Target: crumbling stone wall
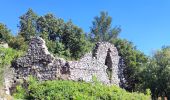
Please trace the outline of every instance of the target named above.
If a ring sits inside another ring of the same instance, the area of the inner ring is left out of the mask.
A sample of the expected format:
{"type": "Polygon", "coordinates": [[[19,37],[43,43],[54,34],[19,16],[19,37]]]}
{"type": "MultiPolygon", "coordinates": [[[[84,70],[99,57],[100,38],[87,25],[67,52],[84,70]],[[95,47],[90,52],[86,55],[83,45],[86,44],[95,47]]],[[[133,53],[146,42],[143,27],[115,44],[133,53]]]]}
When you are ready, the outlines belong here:
{"type": "Polygon", "coordinates": [[[119,72],[118,68],[119,60],[118,52],[116,48],[117,47],[113,47],[115,46],[107,42],[98,42],[96,45],[95,49],[93,51],[93,55],[96,59],[99,62],[103,65],[106,65],[107,66],[107,70],[110,72],[106,72],[111,74],[110,79],[111,84],[116,84],[118,85],[120,80],[119,80],[118,76],[119,72]]]}
{"type": "Polygon", "coordinates": [[[86,54],[83,58],[78,61],[72,62],[70,62],[70,72],[71,72],[69,77],[71,81],[72,80],[83,80],[88,82],[92,81],[93,76],[94,76],[100,81],[105,84],[110,84],[109,78],[106,72],[107,66],[106,66],[103,64],[99,62],[94,58],[93,59],[92,53],[87,53],[89,54],[86,54]]]}
{"type": "Polygon", "coordinates": [[[126,89],[128,87],[126,83],[127,80],[125,78],[124,73],[126,66],[123,58],[121,57],[119,60],[119,67],[118,65],[119,71],[119,77],[120,81],[119,86],[122,88],[126,89]]]}
{"type": "Polygon", "coordinates": [[[76,61],[67,61],[61,58],[56,58],[48,52],[45,42],[42,38],[38,37],[34,37],[30,42],[29,46],[28,51],[23,57],[19,58],[12,63],[12,68],[14,68],[14,83],[21,79],[26,78],[30,75],[34,76],[35,77],[39,80],[41,81],[46,80],[54,80],[58,79],[71,80],[77,81],[82,80],[82,81],[91,82],[94,75],[101,82],[105,84],[114,84],[119,86],[120,80],[118,76],[119,72],[118,64],[119,62],[119,58],[117,50],[112,44],[105,42],[101,42],[97,43],[93,51],[84,55],[80,60],[76,61]]]}

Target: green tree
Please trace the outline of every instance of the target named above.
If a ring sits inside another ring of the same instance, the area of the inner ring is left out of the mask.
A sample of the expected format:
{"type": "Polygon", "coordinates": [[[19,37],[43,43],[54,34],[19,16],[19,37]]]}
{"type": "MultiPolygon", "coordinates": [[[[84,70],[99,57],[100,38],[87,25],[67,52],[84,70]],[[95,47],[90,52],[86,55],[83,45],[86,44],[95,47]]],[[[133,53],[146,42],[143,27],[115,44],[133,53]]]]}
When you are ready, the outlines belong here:
{"type": "Polygon", "coordinates": [[[124,77],[126,81],[123,85],[122,87],[129,91],[136,91],[140,90],[138,89],[141,82],[141,78],[140,74],[143,68],[144,68],[143,65],[147,63],[148,59],[143,53],[138,50],[137,50],[135,46],[133,46],[132,42],[127,41],[127,40],[118,39],[114,40],[116,39],[112,40],[112,42],[116,47],[118,50],[119,56],[121,57],[120,60],[123,61],[123,64],[121,64],[125,66],[120,66],[124,68],[123,73],[124,77]]]}
{"type": "Polygon", "coordinates": [[[36,33],[36,21],[38,17],[33,11],[32,9],[29,9],[24,15],[20,16],[20,20],[19,29],[20,29],[19,34],[20,35],[23,37],[25,41],[29,41],[33,35],[34,37],[36,33]]]}
{"type": "Polygon", "coordinates": [[[71,58],[77,59],[79,58],[86,52],[90,49],[90,45],[89,41],[87,41],[84,33],[81,28],[79,28],[72,23],[71,21],[67,22],[63,22],[65,21],[59,18],[57,18],[52,14],[47,14],[44,16],[42,16],[38,18],[37,23],[37,29],[39,33],[39,35],[45,39],[49,50],[53,53],[61,56],[65,56],[71,58]]]}
{"type": "Polygon", "coordinates": [[[101,11],[100,16],[97,16],[95,17],[93,22],[92,23],[91,32],[90,36],[92,41],[94,42],[103,41],[108,41],[114,38],[118,38],[117,37],[121,30],[119,27],[116,27],[112,28],[112,19],[108,14],[107,12],[102,12],[101,11]]]}
{"type": "Polygon", "coordinates": [[[38,18],[37,23],[37,29],[41,37],[42,36],[44,38],[48,38],[50,40],[54,41],[58,39],[61,39],[61,34],[64,32],[62,32],[64,28],[64,24],[65,25],[63,20],[59,18],[57,18],[52,14],[46,14],[45,16],[38,18]]]}
{"type": "Polygon", "coordinates": [[[150,89],[152,93],[152,97],[153,99],[157,99],[159,97],[166,97],[164,96],[168,97],[168,100],[170,99],[170,80],[169,82],[170,78],[170,47],[166,46],[168,47],[164,47],[160,50],[155,52],[153,56],[150,60],[146,65],[146,67],[141,74],[143,75],[143,87],[141,88],[145,89],[148,88],[150,89]]]}
{"type": "Polygon", "coordinates": [[[82,30],[82,29],[74,25],[73,24],[70,20],[69,23],[68,21],[65,25],[64,33],[63,31],[62,38],[62,43],[65,45],[66,49],[69,49],[72,57],[76,59],[80,58],[81,56],[91,49],[91,46],[89,41],[87,40],[86,39],[85,35],[82,30]]]}
{"type": "Polygon", "coordinates": [[[9,40],[8,45],[12,48],[16,50],[19,50],[26,51],[28,47],[28,43],[26,43],[24,38],[20,35],[18,35],[14,37],[11,37],[10,42],[9,40]]]}
{"type": "Polygon", "coordinates": [[[6,27],[7,26],[1,23],[0,24],[0,42],[4,42],[8,43],[10,39],[12,36],[9,29],[6,27]]]}
{"type": "Polygon", "coordinates": [[[60,56],[65,57],[63,56],[70,57],[70,52],[67,50],[65,50],[65,46],[61,41],[61,36],[63,33],[64,28],[65,24],[63,20],[59,18],[57,18],[52,14],[47,14],[43,16],[42,16],[37,19],[37,29],[39,36],[40,36],[44,39],[45,39],[47,46],[50,52],[52,52],[52,53],[57,55],[60,56]]]}
{"type": "Polygon", "coordinates": [[[73,24],[71,21],[67,22],[64,22],[64,20],[60,18],[55,17],[53,14],[47,14],[43,16],[39,17],[36,13],[34,13],[32,9],[29,9],[25,14],[20,17],[19,32],[17,36],[13,37],[12,36],[9,40],[7,38],[9,32],[6,27],[1,25],[4,28],[1,28],[0,26],[2,35],[0,34],[3,40],[7,40],[9,41],[9,46],[15,49],[20,50],[24,50],[24,52],[27,48],[28,42],[30,41],[31,37],[38,35],[43,38],[46,42],[49,51],[57,55],[71,58],[78,59],[91,49],[91,45],[82,29],[73,24]]]}

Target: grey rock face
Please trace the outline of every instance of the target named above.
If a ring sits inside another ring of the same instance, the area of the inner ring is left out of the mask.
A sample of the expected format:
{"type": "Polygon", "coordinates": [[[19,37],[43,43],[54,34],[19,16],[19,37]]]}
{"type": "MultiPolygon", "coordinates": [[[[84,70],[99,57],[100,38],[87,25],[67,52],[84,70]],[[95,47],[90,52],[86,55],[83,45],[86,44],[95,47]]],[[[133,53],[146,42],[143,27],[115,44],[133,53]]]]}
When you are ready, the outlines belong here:
{"type": "Polygon", "coordinates": [[[126,84],[127,80],[125,78],[124,73],[126,66],[123,58],[120,58],[119,61],[119,68],[118,66],[119,70],[119,77],[120,81],[119,85],[121,88],[125,88],[125,89],[129,86],[126,84]]]}
{"type": "Polygon", "coordinates": [[[114,84],[119,86],[120,82],[119,75],[119,70],[118,66],[119,62],[119,58],[117,50],[112,44],[105,42],[100,42],[96,44],[96,46],[92,52],[86,54],[78,61],[67,61],[61,58],[55,58],[49,53],[45,44],[45,42],[42,38],[38,37],[34,37],[30,42],[28,51],[26,55],[20,58],[13,62],[12,66],[14,69],[14,80],[15,82],[21,79],[26,78],[30,75],[31,75],[35,77],[39,80],[41,81],[46,80],[53,80],[60,79],[69,80],[80,81],[80,80],[88,82],[92,82],[93,80],[93,76],[95,76],[98,80],[104,84],[114,84]]]}
{"type": "Polygon", "coordinates": [[[118,77],[119,71],[118,67],[119,61],[118,51],[117,51],[116,47],[113,47],[115,46],[107,42],[99,42],[96,44],[96,48],[93,51],[93,55],[97,61],[98,62],[102,63],[100,64],[102,65],[106,65],[107,71],[106,73],[110,73],[112,75],[108,75],[110,79],[110,83],[113,84],[119,85],[119,81],[120,81],[118,77]]]}
{"type": "Polygon", "coordinates": [[[32,38],[32,40],[30,41],[28,50],[25,56],[21,57],[22,58],[17,59],[15,65],[12,67],[18,67],[16,68],[23,67],[29,67],[36,66],[40,64],[41,66],[41,63],[44,67],[44,65],[48,65],[50,62],[51,64],[54,58],[48,51],[46,45],[45,47],[45,42],[42,38],[38,37],[34,37],[36,38],[32,38]]]}

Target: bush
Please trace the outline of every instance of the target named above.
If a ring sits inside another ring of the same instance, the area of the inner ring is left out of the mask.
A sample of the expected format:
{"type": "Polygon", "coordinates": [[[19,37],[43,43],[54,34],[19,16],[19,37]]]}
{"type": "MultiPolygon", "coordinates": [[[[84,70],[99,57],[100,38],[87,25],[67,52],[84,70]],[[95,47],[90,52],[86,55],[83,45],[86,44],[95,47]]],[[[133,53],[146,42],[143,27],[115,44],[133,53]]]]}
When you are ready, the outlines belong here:
{"type": "Polygon", "coordinates": [[[23,53],[24,52],[13,50],[15,49],[7,48],[0,47],[0,88],[2,86],[3,82],[3,78],[4,70],[8,68],[6,67],[9,67],[11,62],[13,59],[18,57],[22,55],[23,53]]]}
{"type": "Polygon", "coordinates": [[[55,80],[57,81],[53,81],[37,82],[33,81],[29,82],[29,86],[28,89],[22,89],[19,85],[16,92],[16,93],[13,94],[14,97],[18,99],[28,99],[45,100],[149,100],[150,98],[150,96],[149,95],[145,95],[141,93],[130,93],[116,86],[109,86],[98,84],[94,84],[82,82],[65,81],[59,80],[55,80]]]}

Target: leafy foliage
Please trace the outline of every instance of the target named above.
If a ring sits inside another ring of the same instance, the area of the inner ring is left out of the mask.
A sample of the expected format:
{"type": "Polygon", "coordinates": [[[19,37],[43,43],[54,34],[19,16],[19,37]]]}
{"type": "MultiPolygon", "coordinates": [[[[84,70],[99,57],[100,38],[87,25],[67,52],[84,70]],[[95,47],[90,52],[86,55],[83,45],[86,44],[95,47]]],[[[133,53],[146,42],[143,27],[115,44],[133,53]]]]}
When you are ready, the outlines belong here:
{"type": "Polygon", "coordinates": [[[92,23],[91,32],[90,36],[92,41],[94,42],[103,41],[110,41],[112,39],[117,38],[118,34],[120,33],[121,29],[118,27],[111,28],[112,20],[112,19],[108,14],[107,12],[102,12],[101,11],[100,16],[97,16],[95,17],[93,22],[92,23]]]}
{"type": "Polygon", "coordinates": [[[25,40],[21,35],[19,35],[15,37],[11,37],[11,38],[8,43],[8,45],[12,48],[16,50],[19,50],[26,51],[28,47],[27,41],[26,43],[25,40]]]}
{"type": "MultiPolygon", "coordinates": [[[[46,41],[49,51],[56,55],[61,56],[66,58],[70,58],[77,59],[79,58],[92,48],[90,44],[88,40],[87,42],[85,35],[82,30],[82,29],[74,25],[71,21],[67,22],[64,22],[64,20],[59,18],[57,18],[52,14],[47,14],[43,16],[40,16],[40,17],[34,13],[30,8],[25,14],[20,17],[20,27],[19,25],[20,30],[18,38],[21,39],[23,38],[25,42],[25,44],[28,44],[28,42],[32,36],[38,36],[42,37],[46,41]]],[[[20,49],[26,48],[26,46],[22,47],[21,46],[17,41],[15,41],[10,44],[19,44],[18,47],[20,49]]],[[[16,47],[15,45],[14,48],[16,47]]]]}
{"type": "Polygon", "coordinates": [[[82,82],[65,81],[57,80],[59,81],[54,81],[36,82],[36,81],[31,79],[31,83],[30,81],[29,84],[28,90],[26,89],[24,89],[20,86],[17,87],[17,91],[13,96],[18,99],[29,99],[48,100],[68,100],[72,99],[79,100],[100,100],[98,99],[105,100],[133,100],[131,99],[140,100],[149,100],[150,98],[150,96],[139,93],[132,93],[126,92],[126,91],[115,86],[109,86],[93,83],[94,84],[82,82]]]}
{"type": "Polygon", "coordinates": [[[159,97],[166,97],[164,96],[168,97],[169,100],[170,98],[170,68],[170,47],[163,47],[162,49],[154,53],[153,57],[150,60],[146,65],[145,67],[146,67],[141,74],[142,74],[143,78],[142,77],[143,81],[142,89],[150,88],[150,91],[151,89],[153,99],[155,99],[159,97]]]}
{"type": "Polygon", "coordinates": [[[62,40],[61,40],[64,45],[65,45],[66,49],[69,49],[72,57],[75,58],[79,58],[88,51],[89,51],[91,46],[89,41],[86,40],[85,35],[84,33],[83,35],[83,32],[81,28],[77,28],[79,27],[73,25],[72,22],[67,22],[69,23],[66,23],[64,31],[62,35],[62,40]]]}
{"type": "Polygon", "coordinates": [[[36,21],[38,17],[33,11],[32,9],[29,9],[24,15],[20,16],[20,23],[19,28],[20,30],[19,35],[21,35],[24,39],[25,41],[29,41],[31,38],[31,36],[35,36],[36,32],[36,21]]]}
{"type": "Polygon", "coordinates": [[[140,78],[141,78],[140,74],[139,74],[142,70],[144,68],[143,65],[147,63],[148,59],[144,54],[137,50],[136,49],[134,45],[130,42],[126,40],[118,39],[112,41],[115,46],[117,47],[119,55],[123,61],[123,62],[125,65],[124,71],[123,73],[126,80],[126,82],[124,86],[126,90],[131,91],[135,91],[139,90],[138,88],[141,82],[142,82],[140,78]]]}
{"type": "Polygon", "coordinates": [[[7,26],[1,23],[0,24],[0,43],[3,42],[4,42],[8,43],[12,35],[11,36],[10,30],[6,27],[7,26]]]}
{"type": "Polygon", "coordinates": [[[14,50],[10,48],[6,48],[0,47],[0,87],[2,85],[3,81],[3,73],[6,68],[10,66],[12,60],[16,58],[17,57],[18,57],[23,54],[23,52],[14,50]]]}

